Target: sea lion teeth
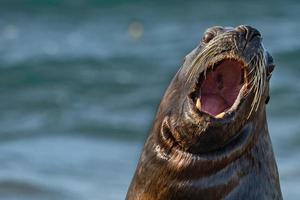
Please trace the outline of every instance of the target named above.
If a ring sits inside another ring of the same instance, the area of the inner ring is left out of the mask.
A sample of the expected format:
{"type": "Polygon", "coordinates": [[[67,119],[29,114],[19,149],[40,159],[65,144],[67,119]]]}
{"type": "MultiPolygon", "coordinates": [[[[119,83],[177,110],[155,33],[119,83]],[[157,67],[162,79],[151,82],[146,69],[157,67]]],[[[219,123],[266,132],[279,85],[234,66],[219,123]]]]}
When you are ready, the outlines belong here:
{"type": "Polygon", "coordinates": [[[201,110],[201,103],[200,98],[197,98],[196,105],[197,108],[200,112],[201,110]]]}
{"type": "Polygon", "coordinates": [[[215,118],[223,118],[225,114],[225,112],[223,112],[215,116],[215,118]]]}

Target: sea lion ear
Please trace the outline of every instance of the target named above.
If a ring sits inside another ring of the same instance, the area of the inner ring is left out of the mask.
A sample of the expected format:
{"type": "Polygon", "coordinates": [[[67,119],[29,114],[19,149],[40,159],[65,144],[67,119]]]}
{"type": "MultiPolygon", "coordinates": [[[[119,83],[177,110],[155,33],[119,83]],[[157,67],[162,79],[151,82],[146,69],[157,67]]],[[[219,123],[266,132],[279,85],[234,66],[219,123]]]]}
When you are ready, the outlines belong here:
{"type": "Polygon", "coordinates": [[[269,53],[270,52],[266,52],[266,61],[267,59],[266,72],[267,80],[269,81],[272,75],[273,69],[274,71],[275,66],[273,58],[269,53]]]}
{"type": "Polygon", "coordinates": [[[268,95],[265,101],[265,104],[269,104],[268,103],[270,99],[270,96],[268,95]]]}
{"type": "Polygon", "coordinates": [[[273,64],[268,64],[267,67],[266,72],[267,76],[267,80],[269,81],[272,75],[272,73],[275,67],[275,64],[271,63],[273,64]]]}

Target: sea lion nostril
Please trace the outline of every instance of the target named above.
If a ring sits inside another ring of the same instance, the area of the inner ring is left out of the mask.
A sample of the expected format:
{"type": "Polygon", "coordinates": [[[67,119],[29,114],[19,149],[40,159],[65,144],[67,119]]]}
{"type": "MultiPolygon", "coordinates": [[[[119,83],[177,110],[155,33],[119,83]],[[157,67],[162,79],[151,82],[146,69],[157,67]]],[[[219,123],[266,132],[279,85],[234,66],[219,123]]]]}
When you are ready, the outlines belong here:
{"type": "Polygon", "coordinates": [[[255,37],[261,38],[261,34],[260,33],[257,29],[251,28],[252,29],[248,29],[248,40],[250,41],[255,38],[257,38],[255,37]]]}
{"type": "Polygon", "coordinates": [[[236,31],[241,33],[244,34],[248,31],[247,30],[246,26],[242,25],[239,26],[235,28],[236,31]]]}
{"type": "Polygon", "coordinates": [[[211,32],[206,32],[203,37],[202,40],[204,43],[207,43],[215,37],[215,34],[211,32]]]}
{"type": "Polygon", "coordinates": [[[256,37],[261,37],[261,36],[260,32],[256,29],[250,26],[246,25],[241,25],[237,27],[236,30],[238,32],[243,33],[241,34],[245,35],[245,39],[249,41],[250,41],[256,37]]]}

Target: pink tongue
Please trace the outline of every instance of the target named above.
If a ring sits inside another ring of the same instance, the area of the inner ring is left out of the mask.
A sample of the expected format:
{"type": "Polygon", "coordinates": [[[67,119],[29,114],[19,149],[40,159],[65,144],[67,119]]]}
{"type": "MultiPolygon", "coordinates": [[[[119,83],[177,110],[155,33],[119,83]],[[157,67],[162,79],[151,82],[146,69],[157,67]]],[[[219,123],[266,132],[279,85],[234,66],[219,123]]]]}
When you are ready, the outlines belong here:
{"type": "Polygon", "coordinates": [[[207,114],[215,115],[219,114],[222,111],[228,108],[227,102],[221,96],[217,94],[205,94],[201,96],[202,100],[201,102],[202,104],[202,109],[209,113],[207,114]]]}

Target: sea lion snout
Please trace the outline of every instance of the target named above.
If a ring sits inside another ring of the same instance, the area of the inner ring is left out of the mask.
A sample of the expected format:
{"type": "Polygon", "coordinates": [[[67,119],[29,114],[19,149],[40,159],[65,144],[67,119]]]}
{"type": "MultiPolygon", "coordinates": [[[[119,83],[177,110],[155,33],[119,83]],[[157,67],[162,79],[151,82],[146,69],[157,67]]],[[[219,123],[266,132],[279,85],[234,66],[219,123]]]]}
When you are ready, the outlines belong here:
{"type": "Polygon", "coordinates": [[[246,25],[241,25],[237,27],[234,29],[238,32],[239,32],[244,35],[246,40],[249,41],[250,41],[257,37],[260,38],[261,38],[261,36],[260,32],[256,29],[250,26],[246,25]]]}
{"type": "Polygon", "coordinates": [[[207,29],[204,33],[202,39],[202,43],[206,44],[210,42],[214,37],[223,33],[231,31],[235,31],[239,33],[244,36],[244,37],[247,41],[251,41],[255,38],[257,38],[261,39],[262,37],[260,32],[256,29],[248,25],[240,25],[235,28],[231,27],[214,26],[212,27],[207,29]]]}

